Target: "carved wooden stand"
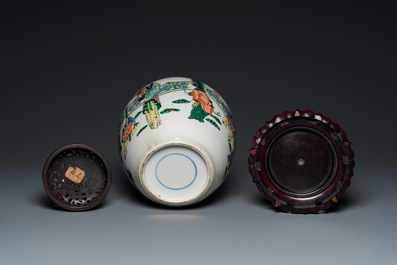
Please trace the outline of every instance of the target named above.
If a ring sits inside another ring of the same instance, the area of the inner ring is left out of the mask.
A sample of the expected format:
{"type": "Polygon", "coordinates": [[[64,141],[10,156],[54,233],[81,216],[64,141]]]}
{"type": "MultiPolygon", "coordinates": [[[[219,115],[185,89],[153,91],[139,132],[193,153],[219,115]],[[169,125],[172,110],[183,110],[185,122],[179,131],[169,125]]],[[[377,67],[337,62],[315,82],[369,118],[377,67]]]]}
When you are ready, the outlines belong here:
{"type": "Polygon", "coordinates": [[[353,175],[354,159],[354,153],[351,148],[351,144],[348,140],[346,134],[337,123],[319,113],[315,113],[310,110],[302,111],[298,110],[294,112],[288,111],[276,116],[259,129],[253,139],[249,157],[249,171],[260,192],[277,207],[286,212],[299,213],[317,212],[328,209],[332,203],[336,203],[350,185],[350,179],[353,175]]]}

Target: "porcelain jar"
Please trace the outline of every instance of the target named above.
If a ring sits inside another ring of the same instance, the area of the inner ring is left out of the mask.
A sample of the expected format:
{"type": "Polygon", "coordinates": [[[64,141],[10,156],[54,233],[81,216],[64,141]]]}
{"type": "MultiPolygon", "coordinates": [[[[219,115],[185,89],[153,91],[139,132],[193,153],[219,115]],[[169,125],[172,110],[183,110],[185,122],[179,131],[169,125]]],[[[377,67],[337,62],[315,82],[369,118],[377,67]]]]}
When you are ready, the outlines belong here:
{"type": "Polygon", "coordinates": [[[216,91],[202,82],[187,78],[173,77],[155,81],[145,86],[134,95],[125,108],[121,120],[119,132],[119,150],[124,169],[129,179],[140,192],[150,199],[160,204],[176,206],[183,206],[196,203],[204,199],[216,190],[223,182],[229,171],[235,150],[236,136],[232,114],[226,103],[216,91]]]}

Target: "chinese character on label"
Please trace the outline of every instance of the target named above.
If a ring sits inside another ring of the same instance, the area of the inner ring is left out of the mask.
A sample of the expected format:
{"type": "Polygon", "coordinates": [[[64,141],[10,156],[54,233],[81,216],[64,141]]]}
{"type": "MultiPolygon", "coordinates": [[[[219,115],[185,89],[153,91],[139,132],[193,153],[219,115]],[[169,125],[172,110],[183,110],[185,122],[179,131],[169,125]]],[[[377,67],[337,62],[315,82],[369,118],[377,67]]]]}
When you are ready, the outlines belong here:
{"type": "Polygon", "coordinates": [[[83,179],[85,176],[85,171],[77,167],[75,167],[69,166],[69,167],[66,172],[65,175],[67,178],[76,183],[80,183],[83,179]]]}

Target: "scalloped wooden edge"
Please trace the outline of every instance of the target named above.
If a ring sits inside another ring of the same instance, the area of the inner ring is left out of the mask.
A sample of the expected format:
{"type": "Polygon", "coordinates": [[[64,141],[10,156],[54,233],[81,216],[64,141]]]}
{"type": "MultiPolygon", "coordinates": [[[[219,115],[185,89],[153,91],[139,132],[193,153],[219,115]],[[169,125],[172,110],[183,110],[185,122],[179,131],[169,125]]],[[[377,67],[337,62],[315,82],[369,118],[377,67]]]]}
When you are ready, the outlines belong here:
{"type": "Polygon", "coordinates": [[[277,114],[269,121],[265,122],[265,125],[259,128],[252,140],[252,145],[249,151],[248,161],[250,174],[252,177],[252,181],[256,184],[257,188],[275,207],[280,209],[285,212],[306,214],[309,213],[317,213],[328,209],[333,204],[338,202],[341,197],[345,194],[346,190],[350,185],[350,178],[354,175],[353,170],[355,164],[354,157],[354,153],[351,147],[351,142],[347,140],[347,135],[341,128],[339,124],[326,117],[322,114],[318,112],[314,112],[311,110],[297,110],[295,111],[286,111],[281,114],[277,114]],[[346,149],[348,157],[348,163],[345,182],[339,183],[340,189],[337,194],[333,197],[323,201],[320,204],[313,207],[301,208],[295,208],[294,205],[287,202],[280,201],[280,199],[275,198],[271,195],[272,191],[265,187],[263,187],[258,175],[255,163],[256,163],[256,158],[257,148],[262,138],[268,130],[276,124],[296,117],[305,117],[318,120],[328,125],[342,140],[346,149]]]}

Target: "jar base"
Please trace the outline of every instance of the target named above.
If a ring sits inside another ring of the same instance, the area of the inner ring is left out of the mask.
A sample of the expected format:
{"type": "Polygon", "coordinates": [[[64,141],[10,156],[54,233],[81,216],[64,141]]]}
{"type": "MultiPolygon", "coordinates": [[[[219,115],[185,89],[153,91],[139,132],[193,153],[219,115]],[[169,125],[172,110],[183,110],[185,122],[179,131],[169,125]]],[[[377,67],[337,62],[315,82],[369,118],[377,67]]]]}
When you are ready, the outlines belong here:
{"type": "Polygon", "coordinates": [[[151,199],[162,204],[178,206],[183,206],[195,203],[204,198],[207,191],[212,181],[211,166],[204,154],[192,146],[183,144],[175,144],[158,147],[145,157],[144,161],[141,165],[140,178],[142,185],[151,199]]]}

